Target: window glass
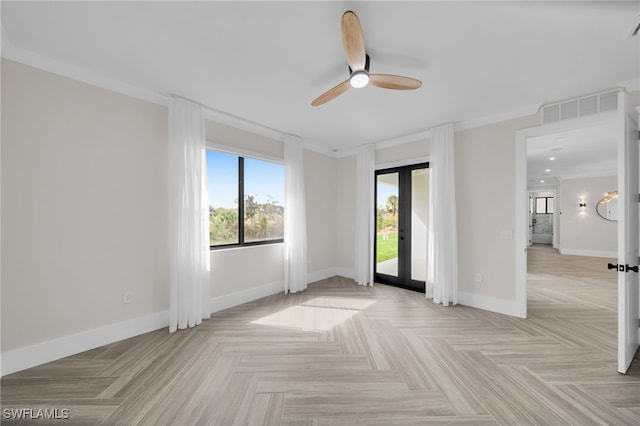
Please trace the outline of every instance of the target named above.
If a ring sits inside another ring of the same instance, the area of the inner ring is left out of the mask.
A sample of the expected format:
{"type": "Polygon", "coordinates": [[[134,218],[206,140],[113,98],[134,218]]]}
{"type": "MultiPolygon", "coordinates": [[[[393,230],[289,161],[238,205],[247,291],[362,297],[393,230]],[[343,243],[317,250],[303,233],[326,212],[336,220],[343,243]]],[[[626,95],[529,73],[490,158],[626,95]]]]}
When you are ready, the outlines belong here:
{"type": "Polygon", "coordinates": [[[239,244],[238,196],[238,167],[239,161],[238,156],[215,151],[207,150],[207,165],[209,200],[210,245],[239,244]]]}
{"type": "Polygon", "coordinates": [[[207,163],[209,202],[210,246],[215,247],[234,245],[256,244],[282,241],[284,233],[284,168],[283,164],[243,157],[207,149],[207,163]],[[237,200],[244,200],[241,204],[237,200]]]}
{"type": "Polygon", "coordinates": [[[535,205],[535,214],[553,214],[554,210],[554,201],[553,197],[536,197],[535,200],[536,204],[535,205]]]}
{"type": "Polygon", "coordinates": [[[282,239],[284,234],[284,167],[280,164],[248,158],[244,158],[244,241],[249,242],[282,239]]]}

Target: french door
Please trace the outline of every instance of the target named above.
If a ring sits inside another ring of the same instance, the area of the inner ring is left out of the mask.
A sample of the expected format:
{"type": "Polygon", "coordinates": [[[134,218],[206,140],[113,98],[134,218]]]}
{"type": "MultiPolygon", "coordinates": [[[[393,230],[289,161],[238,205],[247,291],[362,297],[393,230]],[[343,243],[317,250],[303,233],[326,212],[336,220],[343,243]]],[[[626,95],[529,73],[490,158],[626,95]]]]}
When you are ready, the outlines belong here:
{"type": "Polygon", "coordinates": [[[419,164],[376,171],[375,200],[376,233],[374,254],[375,258],[375,281],[422,292],[425,290],[427,266],[427,229],[429,174],[428,163],[419,164]]]}

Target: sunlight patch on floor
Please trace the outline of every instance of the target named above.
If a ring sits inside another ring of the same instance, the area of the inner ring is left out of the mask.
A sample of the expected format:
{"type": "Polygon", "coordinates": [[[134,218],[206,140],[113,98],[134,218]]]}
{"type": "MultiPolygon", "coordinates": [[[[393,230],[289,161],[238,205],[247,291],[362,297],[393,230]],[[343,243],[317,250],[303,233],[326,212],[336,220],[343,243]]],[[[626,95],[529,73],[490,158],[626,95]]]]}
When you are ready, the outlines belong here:
{"type": "Polygon", "coordinates": [[[307,331],[327,331],[349,319],[376,302],[375,300],[369,299],[347,298],[324,296],[312,299],[300,305],[290,307],[273,314],[263,317],[251,322],[255,324],[295,329],[307,331]]]}

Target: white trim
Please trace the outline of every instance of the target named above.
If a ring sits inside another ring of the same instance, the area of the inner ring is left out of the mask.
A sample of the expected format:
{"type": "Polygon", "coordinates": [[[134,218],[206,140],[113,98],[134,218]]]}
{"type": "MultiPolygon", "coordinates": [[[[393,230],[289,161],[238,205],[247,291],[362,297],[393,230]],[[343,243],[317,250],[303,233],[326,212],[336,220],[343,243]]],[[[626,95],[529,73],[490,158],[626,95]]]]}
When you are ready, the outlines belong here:
{"type": "Polygon", "coordinates": [[[279,157],[261,153],[258,152],[236,147],[217,143],[209,141],[206,141],[206,148],[209,149],[234,155],[271,162],[279,164],[284,165],[284,159],[279,157]]]}
{"type": "Polygon", "coordinates": [[[407,159],[384,163],[376,164],[375,166],[375,170],[382,170],[391,168],[407,166],[419,164],[426,163],[430,161],[430,156],[423,156],[419,157],[415,157],[407,159]]]}
{"type": "Polygon", "coordinates": [[[509,111],[503,112],[488,116],[456,122],[455,125],[455,131],[459,131],[472,129],[519,118],[525,117],[531,115],[535,115],[543,103],[534,104],[517,108],[511,109],[509,111]]]}
{"type": "Polygon", "coordinates": [[[331,157],[336,158],[340,157],[337,150],[333,150],[329,148],[323,146],[315,142],[310,141],[306,140],[303,140],[303,149],[312,151],[331,157]]]}
{"type": "Polygon", "coordinates": [[[425,140],[431,138],[431,129],[427,130],[416,133],[402,136],[378,142],[374,144],[376,150],[382,149],[414,142],[425,140]]]}
{"type": "Polygon", "coordinates": [[[218,110],[203,105],[203,114],[205,119],[229,126],[278,141],[282,141],[286,132],[271,128],[255,122],[218,110]]]}
{"type": "Polygon", "coordinates": [[[339,267],[335,267],[334,269],[335,271],[335,275],[354,280],[356,279],[355,269],[351,268],[339,267]]]}
{"type": "MultiPolygon", "coordinates": [[[[1,57],[29,66],[56,74],[128,96],[168,107],[172,95],[158,93],[125,83],[85,69],[14,46],[3,33],[1,51],[1,57]]],[[[243,130],[277,140],[282,140],[286,132],[276,129],[218,110],[203,105],[205,118],[243,130]]],[[[535,104],[512,109],[493,115],[466,120],[455,123],[455,131],[467,130],[535,114],[544,103],[540,102],[535,104]]],[[[390,147],[416,141],[430,137],[431,128],[425,131],[381,141],[374,143],[377,149],[390,147]]],[[[355,148],[348,148],[344,150],[334,150],[324,147],[322,142],[313,142],[305,141],[305,148],[336,158],[341,158],[355,154],[355,148]]],[[[618,84],[630,91],[640,90],[640,79],[629,79],[618,84]]]]}
{"type": "MultiPolygon", "coordinates": [[[[70,64],[17,47],[8,42],[2,46],[2,57],[19,63],[98,87],[138,99],[168,107],[172,98],[171,94],[161,94],[126,83],[70,64]]],[[[207,119],[276,140],[282,140],[285,132],[265,126],[231,114],[203,105],[205,119],[207,119]]]]}
{"type": "MultiPolygon", "coordinates": [[[[169,323],[169,315],[168,310],[142,317],[120,322],[102,327],[55,339],[6,352],[1,355],[2,362],[1,369],[2,376],[89,350],[108,344],[167,327],[169,323]]],[[[213,313],[275,294],[283,291],[284,285],[282,281],[277,281],[242,291],[211,298],[209,302],[210,313],[213,313]]]]}
{"type": "Polygon", "coordinates": [[[483,295],[458,291],[458,304],[489,311],[520,318],[526,318],[526,308],[523,312],[521,304],[518,300],[506,300],[484,295],[483,295]]]}
{"type": "Polygon", "coordinates": [[[210,312],[213,313],[236,306],[269,296],[284,292],[284,281],[277,281],[222,296],[212,297],[209,301],[210,312]]]}
{"type": "Polygon", "coordinates": [[[628,91],[629,92],[640,90],[640,78],[634,78],[632,79],[626,80],[619,83],[618,86],[622,87],[628,91]]]}
{"type": "Polygon", "coordinates": [[[563,255],[568,255],[581,256],[594,257],[613,258],[617,258],[617,251],[588,250],[582,249],[562,248],[558,251],[563,255]]]}
{"type": "Polygon", "coordinates": [[[357,154],[357,151],[360,146],[355,146],[357,147],[353,147],[347,148],[343,150],[336,150],[334,151],[336,156],[336,158],[342,158],[351,156],[357,154]]]}
{"type": "Polygon", "coordinates": [[[515,230],[514,234],[516,255],[515,272],[516,298],[519,310],[526,314],[527,306],[527,256],[526,252],[528,244],[528,195],[529,189],[527,183],[527,138],[563,132],[579,129],[614,123],[617,117],[617,110],[611,112],[596,114],[564,121],[559,121],[517,131],[515,139],[515,204],[515,230]]]}
{"type": "Polygon", "coordinates": [[[2,46],[2,57],[12,61],[16,62],[91,85],[141,100],[168,107],[171,100],[170,96],[160,94],[107,77],[96,72],[92,72],[76,66],[61,62],[55,59],[38,54],[15,46],[9,43],[2,46]]]}
{"type": "Polygon", "coordinates": [[[66,336],[2,353],[2,361],[1,372],[2,376],[89,350],[108,344],[166,327],[169,323],[169,311],[164,311],[141,317],[66,336]]]}
{"type": "MultiPolygon", "coordinates": [[[[1,54],[3,58],[91,85],[141,100],[168,107],[170,103],[172,96],[168,94],[161,94],[119,81],[91,71],[72,65],[14,46],[4,36],[1,54]]],[[[282,141],[286,132],[276,129],[203,105],[204,119],[229,126],[278,141],[282,141]]],[[[333,157],[337,156],[335,152],[316,143],[304,141],[304,147],[333,157]]]]}
{"type": "Polygon", "coordinates": [[[319,271],[309,272],[307,274],[307,282],[308,284],[333,277],[337,275],[336,272],[336,268],[328,268],[319,271]]]}

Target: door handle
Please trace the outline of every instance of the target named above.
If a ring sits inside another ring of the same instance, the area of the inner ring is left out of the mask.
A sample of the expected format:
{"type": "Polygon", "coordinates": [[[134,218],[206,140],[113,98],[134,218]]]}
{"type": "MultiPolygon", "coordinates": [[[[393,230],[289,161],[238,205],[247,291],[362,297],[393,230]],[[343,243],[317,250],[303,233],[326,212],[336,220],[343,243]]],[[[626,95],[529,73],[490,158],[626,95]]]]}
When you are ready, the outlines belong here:
{"type": "Polygon", "coordinates": [[[632,271],[638,273],[639,271],[639,267],[637,266],[629,266],[628,264],[624,265],[620,264],[614,264],[608,263],[607,267],[608,267],[609,270],[614,269],[618,270],[620,272],[627,272],[632,271]]]}
{"type": "Polygon", "coordinates": [[[609,270],[614,269],[615,269],[621,272],[625,272],[625,266],[623,265],[614,264],[608,263],[607,267],[608,267],[609,270]]]}

